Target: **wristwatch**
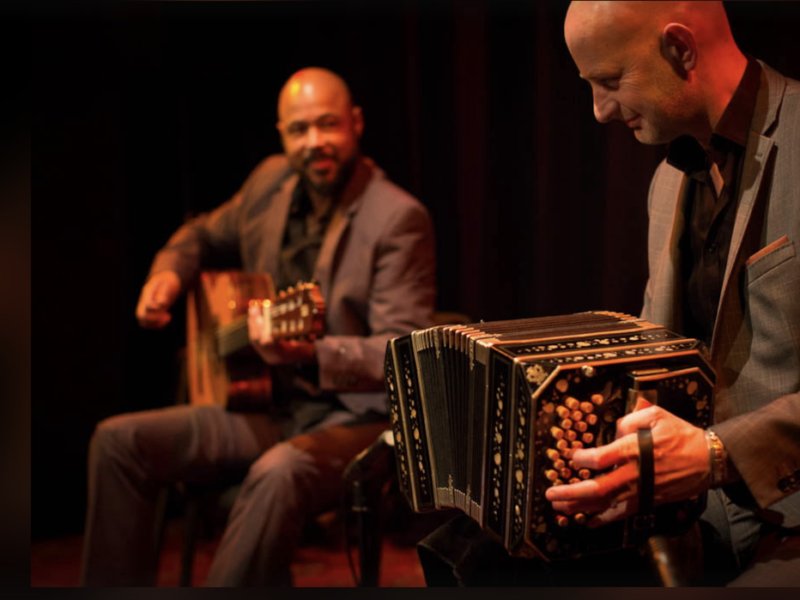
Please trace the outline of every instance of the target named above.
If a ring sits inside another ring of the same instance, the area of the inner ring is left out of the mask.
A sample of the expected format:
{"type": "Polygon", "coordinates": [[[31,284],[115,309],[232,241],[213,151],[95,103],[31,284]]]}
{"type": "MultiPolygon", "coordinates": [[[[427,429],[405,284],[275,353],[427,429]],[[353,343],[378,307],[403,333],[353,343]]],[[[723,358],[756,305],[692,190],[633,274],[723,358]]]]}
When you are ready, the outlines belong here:
{"type": "Polygon", "coordinates": [[[705,435],[709,451],[710,467],[709,480],[711,488],[719,487],[725,483],[728,473],[728,458],[726,449],[722,441],[712,429],[705,429],[705,435]]]}

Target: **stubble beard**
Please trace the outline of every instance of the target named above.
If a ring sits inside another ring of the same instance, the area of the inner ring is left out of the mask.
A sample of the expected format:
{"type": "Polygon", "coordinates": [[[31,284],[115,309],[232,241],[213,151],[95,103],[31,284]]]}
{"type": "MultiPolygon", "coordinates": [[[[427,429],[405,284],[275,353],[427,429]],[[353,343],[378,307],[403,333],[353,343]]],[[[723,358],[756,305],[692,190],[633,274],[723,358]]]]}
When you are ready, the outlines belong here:
{"type": "Polygon", "coordinates": [[[300,174],[301,181],[307,188],[320,195],[327,197],[334,197],[339,195],[351,177],[355,163],[356,155],[346,161],[340,162],[337,157],[332,157],[338,166],[334,179],[327,181],[315,181],[308,173],[308,167],[304,167],[300,174]]]}

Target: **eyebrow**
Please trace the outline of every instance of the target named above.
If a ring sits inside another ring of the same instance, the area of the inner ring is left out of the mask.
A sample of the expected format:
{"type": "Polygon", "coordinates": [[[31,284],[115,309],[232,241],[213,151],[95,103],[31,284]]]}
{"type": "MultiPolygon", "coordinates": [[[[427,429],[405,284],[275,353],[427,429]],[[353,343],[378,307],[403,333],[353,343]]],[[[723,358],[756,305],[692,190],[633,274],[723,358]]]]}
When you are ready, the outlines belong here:
{"type": "Polygon", "coordinates": [[[327,112],[312,119],[303,119],[297,118],[283,121],[287,126],[296,123],[307,123],[316,122],[328,118],[340,118],[340,115],[331,112],[327,112]]]}
{"type": "Polygon", "coordinates": [[[587,74],[579,72],[579,78],[580,78],[586,81],[599,81],[611,79],[619,79],[621,76],[621,74],[616,72],[613,73],[609,72],[604,73],[604,72],[591,73],[591,72],[587,74]]]}

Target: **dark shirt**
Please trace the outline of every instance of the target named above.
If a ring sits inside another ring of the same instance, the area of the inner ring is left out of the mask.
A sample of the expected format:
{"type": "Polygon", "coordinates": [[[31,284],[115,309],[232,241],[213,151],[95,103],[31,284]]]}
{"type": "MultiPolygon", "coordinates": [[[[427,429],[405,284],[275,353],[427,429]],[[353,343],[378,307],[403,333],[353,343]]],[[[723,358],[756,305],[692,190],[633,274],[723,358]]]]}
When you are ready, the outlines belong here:
{"type": "MultiPolygon", "coordinates": [[[[302,184],[298,184],[293,192],[279,258],[278,271],[275,278],[276,290],[282,290],[299,282],[311,282],[322,244],[333,210],[333,204],[320,216],[314,215],[312,203],[302,184]]],[[[276,399],[289,408],[292,419],[287,435],[302,431],[322,418],[332,409],[340,406],[334,394],[320,392],[318,388],[319,376],[318,365],[281,366],[273,369],[273,392],[276,399]]]]}
{"type": "Polygon", "coordinates": [[[307,282],[311,280],[324,236],[332,214],[332,205],[319,217],[314,215],[311,200],[301,184],[298,184],[293,193],[279,259],[278,272],[275,283],[279,290],[284,289],[301,281],[307,282]]]}
{"type": "Polygon", "coordinates": [[[754,60],[748,57],[748,63],[740,82],[711,136],[710,146],[706,151],[694,137],[684,136],[673,141],[668,148],[667,162],[686,173],[689,178],[684,213],[686,226],[681,240],[682,272],[686,285],[683,297],[684,334],[697,338],[710,345],[719,302],[738,200],[742,161],[753,115],[762,67],[754,60]]]}

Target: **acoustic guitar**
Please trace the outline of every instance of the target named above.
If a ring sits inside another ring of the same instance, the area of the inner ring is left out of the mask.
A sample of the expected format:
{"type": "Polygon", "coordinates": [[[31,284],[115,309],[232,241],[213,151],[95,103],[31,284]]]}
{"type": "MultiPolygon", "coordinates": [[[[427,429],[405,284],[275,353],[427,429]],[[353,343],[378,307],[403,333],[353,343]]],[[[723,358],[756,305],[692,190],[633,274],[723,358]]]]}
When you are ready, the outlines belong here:
{"type": "Polygon", "coordinates": [[[189,400],[191,404],[205,405],[214,404],[225,406],[228,410],[247,411],[265,410],[269,405],[272,394],[270,367],[261,358],[250,344],[247,325],[248,306],[252,302],[258,302],[264,317],[264,326],[276,340],[312,340],[322,336],[324,331],[325,304],[319,286],[313,283],[300,283],[276,294],[272,279],[267,273],[248,273],[236,271],[208,271],[202,273],[196,286],[188,294],[187,317],[187,367],[189,400]]]}

